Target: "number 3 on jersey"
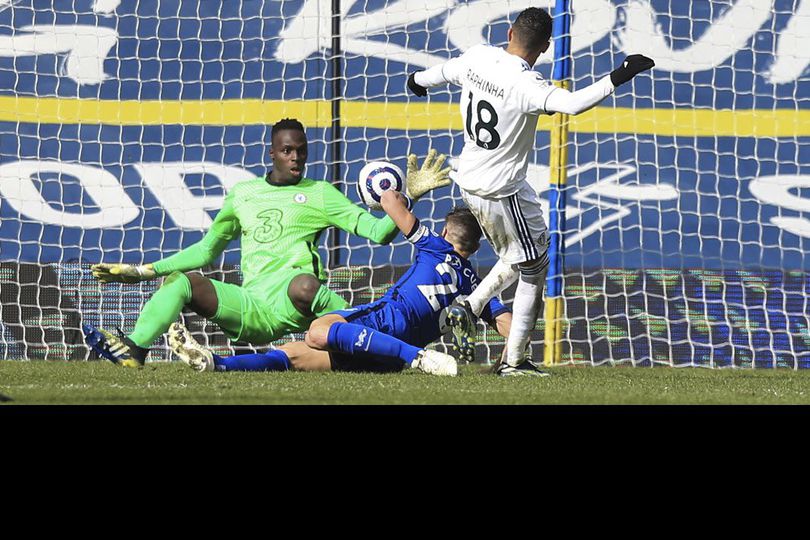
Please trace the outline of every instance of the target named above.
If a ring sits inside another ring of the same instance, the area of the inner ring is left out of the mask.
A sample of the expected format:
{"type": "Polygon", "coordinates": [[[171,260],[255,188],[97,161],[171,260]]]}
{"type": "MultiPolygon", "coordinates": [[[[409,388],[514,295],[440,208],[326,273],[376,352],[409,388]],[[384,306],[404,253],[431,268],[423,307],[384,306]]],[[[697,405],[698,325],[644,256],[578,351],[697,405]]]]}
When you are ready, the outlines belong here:
{"type": "Polygon", "coordinates": [[[476,123],[473,128],[473,93],[470,91],[466,115],[466,130],[471,139],[480,147],[489,150],[497,148],[501,141],[500,134],[495,130],[498,120],[498,116],[493,106],[487,100],[481,100],[477,103],[476,110],[476,123]]]}

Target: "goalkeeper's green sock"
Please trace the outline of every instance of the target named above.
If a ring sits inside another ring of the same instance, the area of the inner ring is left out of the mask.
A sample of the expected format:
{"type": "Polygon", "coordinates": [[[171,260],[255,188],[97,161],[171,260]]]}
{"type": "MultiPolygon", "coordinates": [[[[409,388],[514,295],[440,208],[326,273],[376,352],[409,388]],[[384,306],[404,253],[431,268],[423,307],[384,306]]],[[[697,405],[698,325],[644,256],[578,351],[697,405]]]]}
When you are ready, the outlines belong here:
{"type": "Polygon", "coordinates": [[[168,276],[162,285],[145,305],[138,318],[134,329],[128,337],[136,346],[148,349],[159,336],[166,332],[171,324],[176,321],[183,308],[191,299],[191,285],[187,276],[179,272],[175,272],[168,276]]]}

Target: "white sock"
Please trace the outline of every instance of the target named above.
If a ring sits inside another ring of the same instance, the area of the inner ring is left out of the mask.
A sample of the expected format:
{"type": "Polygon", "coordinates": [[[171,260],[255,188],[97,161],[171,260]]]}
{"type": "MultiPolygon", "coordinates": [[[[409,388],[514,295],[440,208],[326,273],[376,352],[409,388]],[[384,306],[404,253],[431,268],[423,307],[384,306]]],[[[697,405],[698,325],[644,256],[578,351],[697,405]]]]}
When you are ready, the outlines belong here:
{"type": "Polygon", "coordinates": [[[536,266],[532,268],[522,270],[520,276],[512,308],[512,321],[507,344],[506,363],[515,367],[523,361],[525,351],[533,330],[539,317],[543,302],[543,295],[548,266],[544,260],[545,266],[542,270],[537,270],[536,266]]]}
{"type": "Polygon", "coordinates": [[[506,264],[499,260],[476,288],[466,299],[469,303],[474,314],[479,317],[481,313],[492,298],[497,296],[513,283],[518,276],[518,271],[516,266],[506,264]]]}

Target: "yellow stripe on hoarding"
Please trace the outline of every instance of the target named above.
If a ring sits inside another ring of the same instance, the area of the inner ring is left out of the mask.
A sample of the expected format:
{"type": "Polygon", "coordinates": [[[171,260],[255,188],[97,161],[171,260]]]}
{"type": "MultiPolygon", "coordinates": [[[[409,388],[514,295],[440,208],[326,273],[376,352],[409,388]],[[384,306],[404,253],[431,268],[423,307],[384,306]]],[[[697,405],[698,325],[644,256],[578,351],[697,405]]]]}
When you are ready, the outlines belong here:
{"type": "MultiPolygon", "coordinates": [[[[310,128],[330,126],[331,116],[330,102],[325,100],[231,100],[118,101],[110,100],[0,96],[0,121],[51,124],[160,125],[174,124],[224,126],[269,125],[285,117],[295,117],[310,128]]],[[[599,107],[570,119],[569,130],[574,133],[630,133],[669,136],[810,137],[810,110],[775,110],[639,109],[599,107]]],[[[342,126],[398,130],[460,131],[463,127],[457,104],[442,102],[397,102],[347,101],[342,104],[342,126]]],[[[538,130],[545,131],[551,128],[551,120],[543,115],[538,124],[538,130]]]]}
{"type": "Polygon", "coordinates": [[[571,131],[581,133],[632,133],[671,136],[687,136],[698,137],[721,136],[752,137],[791,137],[810,136],[810,110],[761,110],[659,109],[635,109],[602,107],[571,118],[571,131]]]}

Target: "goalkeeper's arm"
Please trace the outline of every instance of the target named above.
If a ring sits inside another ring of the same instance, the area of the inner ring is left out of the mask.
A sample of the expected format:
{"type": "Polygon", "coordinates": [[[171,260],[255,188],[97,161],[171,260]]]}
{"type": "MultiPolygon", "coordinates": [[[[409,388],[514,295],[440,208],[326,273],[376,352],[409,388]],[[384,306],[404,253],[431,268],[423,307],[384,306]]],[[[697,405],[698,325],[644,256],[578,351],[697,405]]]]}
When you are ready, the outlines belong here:
{"type": "Polygon", "coordinates": [[[169,274],[175,271],[181,272],[198,269],[211,263],[220,255],[230,241],[238,236],[241,229],[232,207],[231,197],[226,197],[223,207],[217,215],[210,229],[200,241],[171,256],[151,264],[141,265],[117,264],[108,264],[102,263],[92,266],[91,270],[95,278],[103,282],[113,282],[134,283],[151,279],[169,274]]]}
{"type": "Polygon", "coordinates": [[[237,236],[229,234],[227,229],[224,231],[216,226],[216,221],[209,231],[200,241],[173,255],[151,264],[158,276],[164,276],[176,271],[183,272],[198,269],[212,263],[222,253],[229,242],[237,236]]]}
{"type": "MultiPolygon", "coordinates": [[[[392,220],[390,215],[378,219],[351,202],[331,184],[324,183],[324,212],[328,216],[329,222],[347,232],[370,239],[378,244],[387,244],[391,242],[398,231],[397,223],[392,220]]],[[[444,154],[438,154],[435,149],[431,149],[420,168],[415,154],[408,155],[406,179],[406,190],[409,198],[402,196],[409,210],[413,202],[431,190],[449,185],[451,181],[449,175],[451,168],[442,168],[446,158],[444,154]]]]}
{"type": "Polygon", "coordinates": [[[224,250],[231,241],[239,236],[241,230],[241,226],[234,211],[232,194],[227,194],[223,206],[217,214],[208,232],[200,241],[177,253],[153,264],[154,269],[159,276],[167,275],[175,271],[183,272],[197,269],[212,263],[224,250]]]}
{"type": "Polygon", "coordinates": [[[399,231],[389,216],[378,218],[351,201],[335,187],[327,182],[323,182],[324,186],[323,196],[324,214],[328,223],[349,233],[369,239],[378,244],[384,245],[390,243],[399,231]]]}

